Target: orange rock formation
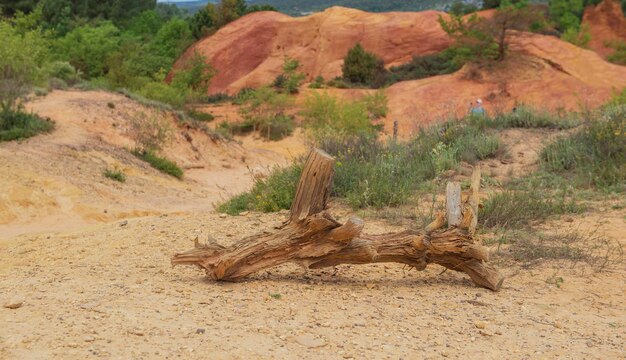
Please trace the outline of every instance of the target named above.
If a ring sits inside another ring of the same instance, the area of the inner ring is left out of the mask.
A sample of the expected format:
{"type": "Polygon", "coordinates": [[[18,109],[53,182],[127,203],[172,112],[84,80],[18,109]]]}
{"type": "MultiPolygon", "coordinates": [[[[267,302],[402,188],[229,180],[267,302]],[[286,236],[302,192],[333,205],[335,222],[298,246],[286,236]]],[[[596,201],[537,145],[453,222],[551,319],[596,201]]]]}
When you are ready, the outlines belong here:
{"type": "Polygon", "coordinates": [[[605,58],[614,51],[605,44],[608,42],[617,40],[626,41],[626,19],[621,8],[621,4],[616,0],[605,0],[595,7],[591,6],[586,9],[582,23],[588,25],[591,36],[589,47],[605,58]]]}
{"type": "MultiPolygon", "coordinates": [[[[195,51],[201,52],[218,71],[208,93],[225,92],[234,93],[245,87],[254,87],[269,84],[281,71],[285,56],[299,60],[309,80],[320,74],[327,79],[340,75],[344,56],[356,42],[361,42],[365,48],[381,57],[387,66],[404,62],[413,56],[438,52],[449,46],[451,41],[441,28],[437,20],[443,13],[432,11],[413,13],[370,13],[334,6],[324,12],[305,17],[295,18],[273,12],[254,13],[229,24],[214,35],[197,42],[178,62],[184,61],[195,51]]],[[[626,68],[608,63],[595,52],[577,47],[554,37],[528,33],[516,33],[511,36],[509,59],[489,68],[475,68],[468,66],[454,74],[398,83],[385,90],[388,97],[390,110],[385,125],[390,130],[394,120],[399,120],[402,136],[408,136],[420,126],[438,120],[461,115],[467,112],[469,102],[478,98],[484,99],[488,111],[505,110],[521,104],[552,110],[579,110],[584,107],[593,107],[604,103],[614,91],[626,87],[626,68]]],[[[346,98],[355,98],[367,91],[333,89],[332,92],[346,98]]],[[[614,5],[614,2],[606,1],[596,9],[614,5]]]]}

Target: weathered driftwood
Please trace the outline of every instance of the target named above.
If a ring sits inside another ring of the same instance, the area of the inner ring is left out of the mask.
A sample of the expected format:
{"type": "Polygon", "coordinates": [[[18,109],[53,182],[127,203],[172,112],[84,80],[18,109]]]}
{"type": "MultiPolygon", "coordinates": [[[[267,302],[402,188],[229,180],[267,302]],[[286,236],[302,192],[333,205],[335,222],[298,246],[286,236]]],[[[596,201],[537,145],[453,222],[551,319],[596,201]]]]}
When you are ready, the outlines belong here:
{"type": "Polygon", "coordinates": [[[438,214],[435,220],[422,231],[409,231],[380,235],[367,235],[361,233],[364,225],[361,219],[354,217],[341,225],[325,211],[331,190],[334,171],[334,158],[320,150],[313,150],[308,159],[299,182],[288,220],[276,229],[251,236],[229,247],[224,247],[214,242],[203,245],[197,243],[194,249],[173,256],[172,265],[196,265],[206,270],[208,276],[216,280],[235,281],[253,273],[288,262],[297,263],[309,268],[314,269],[345,264],[364,264],[386,262],[402,263],[423,270],[429,263],[436,263],[449,269],[466,273],[478,285],[497,291],[502,286],[503,276],[487,263],[490,254],[486,248],[474,242],[473,237],[477,223],[478,191],[480,184],[480,171],[477,167],[473,173],[470,194],[466,202],[462,204],[460,185],[454,183],[448,184],[446,212],[438,214]]]}

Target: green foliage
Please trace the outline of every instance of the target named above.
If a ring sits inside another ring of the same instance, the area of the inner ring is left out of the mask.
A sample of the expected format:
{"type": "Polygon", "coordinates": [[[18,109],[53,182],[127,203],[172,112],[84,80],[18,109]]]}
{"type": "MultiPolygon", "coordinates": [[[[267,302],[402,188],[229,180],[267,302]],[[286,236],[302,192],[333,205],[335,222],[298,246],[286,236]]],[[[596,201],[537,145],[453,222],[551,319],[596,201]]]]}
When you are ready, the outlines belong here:
{"type": "Polygon", "coordinates": [[[297,70],[301,66],[298,60],[285,57],[283,68],[283,73],[278,76],[275,80],[273,86],[276,88],[286,92],[289,94],[298,94],[300,85],[306,76],[297,70]]]}
{"type": "Polygon", "coordinates": [[[325,84],[325,80],[324,80],[323,76],[317,76],[314,80],[309,86],[310,88],[315,89],[319,89],[324,88],[325,84]]]}
{"type": "Polygon", "coordinates": [[[213,121],[215,117],[211,114],[206,112],[193,110],[189,110],[188,112],[187,110],[187,115],[196,121],[204,122],[208,122],[213,121]]]}
{"type": "Polygon", "coordinates": [[[510,30],[526,31],[545,21],[542,13],[537,7],[529,6],[526,0],[516,1],[505,0],[500,2],[499,6],[494,14],[487,18],[480,17],[476,14],[466,17],[452,15],[449,22],[439,15],[439,22],[443,30],[455,40],[455,44],[452,49],[456,53],[455,58],[457,65],[467,62],[481,62],[504,59],[508,48],[510,30]]]}
{"type": "Polygon", "coordinates": [[[193,56],[182,65],[180,69],[177,70],[173,78],[171,85],[176,88],[182,91],[188,91],[195,95],[204,95],[207,91],[211,80],[215,74],[215,71],[207,61],[205,57],[196,51],[193,56]]]}
{"type": "Polygon", "coordinates": [[[503,129],[510,128],[544,128],[561,130],[575,128],[581,124],[581,120],[574,114],[554,114],[547,111],[540,111],[524,105],[519,105],[513,111],[504,113],[496,113],[494,117],[484,116],[469,116],[465,119],[472,125],[482,129],[489,128],[503,129]]]}
{"type": "Polygon", "coordinates": [[[583,0],[549,0],[549,11],[551,19],[556,23],[558,29],[564,32],[570,29],[577,32],[580,30],[580,25],[584,9],[583,0]]]}
{"type": "Polygon", "coordinates": [[[386,77],[385,85],[388,86],[400,81],[415,80],[424,78],[434,76],[452,73],[460,69],[460,63],[454,60],[457,54],[453,49],[449,49],[436,54],[421,56],[414,56],[410,62],[397,66],[391,67],[386,77]]]}
{"type": "Polygon", "coordinates": [[[381,86],[384,81],[385,68],[382,60],[378,58],[375,54],[368,52],[362,47],[360,43],[357,43],[353,48],[349,50],[344,60],[342,71],[344,80],[350,83],[359,84],[375,87],[381,86]]]}
{"type": "Polygon", "coordinates": [[[626,178],[626,107],[622,105],[616,105],[602,109],[600,117],[589,122],[579,131],[571,135],[558,138],[540,153],[540,162],[543,169],[549,172],[563,175],[573,180],[573,184],[587,187],[594,186],[598,187],[625,186],[626,178]]]}
{"type": "Polygon", "coordinates": [[[301,174],[303,165],[299,162],[297,162],[286,168],[274,168],[267,178],[263,179],[257,179],[251,191],[236,196],[224,203],[218,206],[218,211],[224,213],[231,215],[237,215],[242,212],[250,210],[266,212],[275,212],[284,209],[289,209],[294,196],[298,180],[301,174]]]}
{"type": "Polygon", "coordinates": [[[190,28],[195,39],[200,39],[208,35],[215,30],[214,25],[215,27],[214,21],[217,15],[213,4],[209,3],[198,11],[192,16],[187,20],[190,28]]]}
{"type": "Polygon", "coordinates": [[[589,28],[586,24],[584,26],[567,28],[561,35],[561,39],[583,48],[587,47],[591,39],[591,34],[589,28]]]}
{"type": "Polygon", "coordinates": [[[608,105],[611,106],[615,106],[626,105],[626,88],[625,88],[620,92],[615,91],[612,96],[611,100],[610,100],[608,105]]]}
{"type": "Polygon", "coordinates": [[[44,69],[48,77],[62,80],[69,85],[74,85],[80,82],[80,72],[75,69],[69,62],[63,61],[53,61],[53,62],[46,64],[44,69]]]}
{"type": "Polygon", "coordinates": [[[120,170],[117,169],[113,170],[107,168],[107,169],[104,170],[103,175],[105,177],[118,182],[123,183],[126,181],[126,177],[124,173],[120,170]]]}
{"type": "Polygon", "coordinates": [[[475,4],[471,3],[466,3],[460,0],[457,0],[449,7],[448,12],[451,14],[459,16],[460,15],[464,15],[472,13],[477,11],[479,9],[478,8],[475,4]]]}
{"type": "Polygon", "coordinates": [[[330,134],[350,135],[359,134],[374,134],[377,130],[371,123],[367,106],[364,101],[352,102],[344,102],[326,93],[313,93],[305,99],[304,109],[302,110],[302,114],[305,120],[303,125],[312,131],[314,137],[320,139],[330,134]]]}
{"type": "Polygon", "coordinates": [[[56,47],[56,53],[60,55],[63,60],[69,61],[69,63],[88,77],[97,77],[106,75],[108,69],[107,62],[108,56],[116,51],[120,43],[120,30],[110,22],[106,22],[101,25],[97,26],[86,25],[75,28],[64,37],[58,40],[56,47]]]}
{"type": "MultiPolygon", "coordinates": [[[[499,150],[499,143],[495,136],[466,122],[454,122],[424,130],[408,143],[390,142],[386,144],[379,142],[375,130],[368,121],[366,127],[358,126],[351,131],[341,131],[346,127],[341,122],[341,111],[347,105],[325,94],[317,94],[308,99],[306,118],[312,130],[323,129],[332,129],[328,131],[321,132],[322,136],[315,136],[317,146],[336,158],[333,195],[345,199],[352,208],[396,206],[406,204],[423,183],[441,175],[447,170],[456,168],[461,161],[473,162],[495,156],[499,150]]],[[[228,205],[234,207],[228,212],[233,213],[259,208],[240,205],[253,203],[258,196],[264,196],[262,191],[279,191],[274,187],[252,190],[257,192],[253,194],[247,193],[234,198],[228,205]]],[[[294,189],[297,182],[293,167],[281,170],[290,174],[289,178],[292,182],[289,189],[294,189]]],[[[284,208],[289,208],[292,197],[284,197],[284,208]]],[[[362,117],[367,118],[366,110],[362,110],[362,117]]],[[[358,106],[365,107],[361,101],[358,106]]],[[[220,211],[227,211],[226,206],[220,211]]]]}
{"type": "Polygon", "coordinates": [[[25,30],[22,32],[12,26],[7,22],[0,20],[0,37],[2,44],[0,47],[0,110],[4,111],[17,110],[19,103],[19,98],[33,85],[44,77],[42,68],[47,57],[47,45],[39,30],[25,30]]]}
{"type": "Polygon", "coordinates": [[[240,112],[244,120],[241,130],[259,131],[262,134],[269,140],[278,140],[291,134],[295,126],[293,117],[285,113],[293,106],[293,100],[289,95],[277,92],[271,88],[267,87],[262,87],[245,95],[240,112]]]}
{"type": "Polygon", "coordinates": [[[180,108],[185,104],[186,98],[185,93],[183,93],[178,89],[165,83],[157,81],[153,81],[146,84],[138,91],[139,94],[149,99],[168,104],[176,108],[180,108]]]}
{"type": "Polygon", "coordinates": [[[144,161],[148,163],[154,168],[161,172],[172,176],[178,179],[182,179],[184,174],[182,169],[174,162],[163,157],[158,156],[153,150],[142,150],[136,149],[132,151],[135,156],[144,161]]]}
{"type": "Polygon", "coordinates": [[[454,39],[455,43],[449,51],[454,52],[453,60],[457,67],[468,62],[475,62],[495,60],[498,56],[498,45],[492,35],[483,28],[484,21],[476,13],[468,17],[452,16],[449,21],[439,15],[439,21],[440,25],[445,32],[454,39]]]}
{"type": "Polygon", "coordinates": [[[378,90],[373,93],[365,95],[362,100],[369,114],[371,119],[379,119],[387,116],[388,108],[388,99],[386,95],[383,90],[378,90]]]}
{"type": "Polygon", "coordinates": [[[609,47],[613,48],[614,52],[607,57],[607,60],[613,63],[620,65],[626,65],[626,41],[614,41],[608,43],[609,47]]]}
{"type": "Polygon", "coordinates": [[[14,110],[6,109],[0,111],[0,142],[25,139],[41,133],[46,133],[52,131],[54,128],[54,123],[42,119],[36,115],[14,110]]]}
{"type": "Polygon", "coordinates": [[[40,5],[42,13],[43,26],[57,35],[62,36],[68,33],[72,26],[72,0],[42,0],[39,5],[40,5]]]}

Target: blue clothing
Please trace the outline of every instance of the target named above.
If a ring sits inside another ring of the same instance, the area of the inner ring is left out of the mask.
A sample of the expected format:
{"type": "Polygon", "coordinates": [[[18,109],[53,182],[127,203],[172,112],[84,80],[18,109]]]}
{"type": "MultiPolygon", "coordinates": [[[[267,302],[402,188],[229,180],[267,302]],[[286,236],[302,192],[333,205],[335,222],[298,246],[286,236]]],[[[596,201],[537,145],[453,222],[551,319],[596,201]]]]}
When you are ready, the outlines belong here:
{"type": "Polygon", "coordinates": [[[482,106],[477,106],[479,107],[473,107],[471,110],[471,114],[474,115],[479,115],[483,116],[487,114],[482,106]]]}

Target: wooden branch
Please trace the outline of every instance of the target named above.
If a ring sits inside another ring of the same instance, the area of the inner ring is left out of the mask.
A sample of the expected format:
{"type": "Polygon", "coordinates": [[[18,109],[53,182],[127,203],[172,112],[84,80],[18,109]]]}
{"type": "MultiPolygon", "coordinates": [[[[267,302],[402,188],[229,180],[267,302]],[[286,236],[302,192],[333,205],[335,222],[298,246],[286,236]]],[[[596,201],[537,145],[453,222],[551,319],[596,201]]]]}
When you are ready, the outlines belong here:
{"type": "Polygon", "coordinates": [[[357,217],[350,218],[344,225],[337,222],[325,211],[332,184],[334,159],[320,150],[314,150],[309,156],[300,179],[288,221],[276,230],[251,236],[229,247],[223,247],[213,241],[203,245],[197,243],[194,249],[173,256],[172,265],[196,265],[206,270],[209,277],[216,280],[236,281],[252,273],[288,262],[297,263],[309,268],[314,269],[343,264],[362,264],[386,262],[402,263],[422,270],[430,263],[438,264],[449,269],[466,273],[478,285],[497,291],[502,285],[503,277],[492,267],[487,264],[489,253],[487,249],[473,241],[480,180],[480,169],[476,169],[472,178],[472,191],[466,204],[462,204],[459,183],[448,183],[446,213],[437,214],[437,219],[423,231],[406,231],[398,233],[375,235],[360,234],[365,224],[357,217]],[[444,228],[447,219],[448,227],[444,228]]]}
{"type": "Polygon", "coordinates": [[[448,226],[452,227],[460,226],[462,218],[461,197],[461,187],[460,183],[456,182],[451,182],[447,184],[446,191],[446,210],[448,226]]]}

